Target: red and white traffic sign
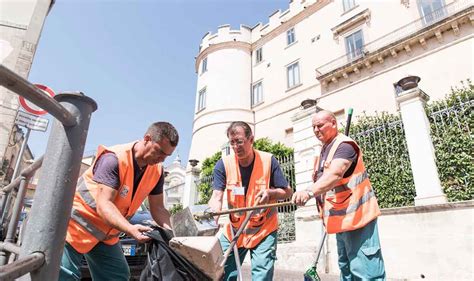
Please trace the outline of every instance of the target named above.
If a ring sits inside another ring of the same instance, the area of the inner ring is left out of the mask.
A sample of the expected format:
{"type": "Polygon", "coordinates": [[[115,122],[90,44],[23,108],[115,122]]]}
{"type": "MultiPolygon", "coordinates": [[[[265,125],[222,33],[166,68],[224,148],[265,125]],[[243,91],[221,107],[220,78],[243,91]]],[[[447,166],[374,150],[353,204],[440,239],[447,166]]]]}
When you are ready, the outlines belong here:
{"type": "MultiPolygon", "coordinates": [[[[47,111],[37,106],[23,97],[19,95],[19,101],[21,105],[27,112],[38,115],[42,115],[47,114],[47,111]]],[[[39,84],[34,84],[37,88],[41,89],[44,93],[52,97],[56,96],[55,95],[54,91],[50,88],[46,86],[39,84]]]]}

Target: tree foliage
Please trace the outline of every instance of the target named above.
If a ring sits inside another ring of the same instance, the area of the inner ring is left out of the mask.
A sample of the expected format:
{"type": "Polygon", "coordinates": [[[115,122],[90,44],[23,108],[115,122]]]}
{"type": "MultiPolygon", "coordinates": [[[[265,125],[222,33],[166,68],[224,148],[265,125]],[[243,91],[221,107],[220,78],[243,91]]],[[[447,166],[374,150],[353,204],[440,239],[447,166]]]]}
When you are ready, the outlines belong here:
{"type": "Polygon", "coordinates": [[[183,205],[180,203],[176,203],[178,204],[174,204],[169,210],[170,214],[172,215],[182,210],[183,210],[183,205]]]}

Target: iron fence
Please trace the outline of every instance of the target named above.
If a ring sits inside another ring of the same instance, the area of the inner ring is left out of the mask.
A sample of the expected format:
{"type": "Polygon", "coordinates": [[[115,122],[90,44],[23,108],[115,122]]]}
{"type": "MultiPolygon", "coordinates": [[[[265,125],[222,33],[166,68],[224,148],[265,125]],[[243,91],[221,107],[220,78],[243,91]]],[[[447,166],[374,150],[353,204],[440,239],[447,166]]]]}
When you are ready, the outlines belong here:
{"type": "Polygon", "coordinates": [[[415,188],[413,178],[403,126],[400,115],[392,115],[383,113],[373,117],[367,116],[363,116],[356,125],[352,127],[350,135],[359,145],[363,152],[363,156],[367,171],[381,207],[385,208],[405,206],[414,204],[415,188]]]}
{"type": "Polygon", "coordinates": [[[473,166],[474,160],[474,97],[473,91],[467,91],[459,90],[457,95],[451,95],[447,99],[435,102],[426,107],[427,112],[431,126],[431,134],[435,151],[437,167],[443,189],[450,201],[470,200],[474,199],[474,170],[473,166]]]}
{"type": "MultiPolygon", "coordinates": [[[[279,230],[278,231],[278,243],[286,243],[290,242],[295,241],[295,217],[294,213],[296,209],[296,205],[288,205],[290,206],[279,207],[278,210],[279,230]]],[[[295,182],[295,169],[294,156],[295,155],[291,154],[287,156],[278,157],[277,159],[279,162],[283,173],[289,184],[294,191],[296,187],[295,182]]],[[[284,201],[289,201],[289,199],[284,201]]]]}

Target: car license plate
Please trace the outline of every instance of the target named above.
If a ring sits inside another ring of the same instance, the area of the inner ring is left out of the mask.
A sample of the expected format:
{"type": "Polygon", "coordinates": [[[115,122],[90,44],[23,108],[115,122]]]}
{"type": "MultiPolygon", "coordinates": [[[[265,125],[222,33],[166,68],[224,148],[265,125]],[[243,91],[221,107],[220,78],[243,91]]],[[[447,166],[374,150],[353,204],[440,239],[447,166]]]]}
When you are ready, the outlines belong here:
{"type": "Polygon", "coordinates": [[[136,252],[136,246],[134,245],[122,245],[122,249],[125,256],[135,256],[136,252]]]}

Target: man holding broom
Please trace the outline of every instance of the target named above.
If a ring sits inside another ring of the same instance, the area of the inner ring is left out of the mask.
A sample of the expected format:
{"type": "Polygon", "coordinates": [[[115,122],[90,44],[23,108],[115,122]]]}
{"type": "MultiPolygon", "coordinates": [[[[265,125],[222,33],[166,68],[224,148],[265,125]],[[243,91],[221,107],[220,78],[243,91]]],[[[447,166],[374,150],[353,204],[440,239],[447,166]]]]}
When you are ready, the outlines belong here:
{"type": "Polygon", "coordinates": [[[304,205],[310,198],[315,197],[320,215],[326,228],[328,234],[336,233],[338,253],[338,261],[341,272],[341,280],[385,280],[385,272],[377,226],[377,217],[381,214],[362,159],[362,152],[356,142],[350,138],[338,132],[337,123],[334,114],[328,111],[320,111],[313,117],[312,122],[314,134],[323,144],[320,155],[315,162],[313,174],[313,183],[308,190],[295,192],[292,199],[297,205],[304,205]]]}

